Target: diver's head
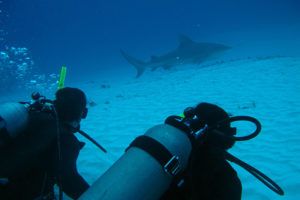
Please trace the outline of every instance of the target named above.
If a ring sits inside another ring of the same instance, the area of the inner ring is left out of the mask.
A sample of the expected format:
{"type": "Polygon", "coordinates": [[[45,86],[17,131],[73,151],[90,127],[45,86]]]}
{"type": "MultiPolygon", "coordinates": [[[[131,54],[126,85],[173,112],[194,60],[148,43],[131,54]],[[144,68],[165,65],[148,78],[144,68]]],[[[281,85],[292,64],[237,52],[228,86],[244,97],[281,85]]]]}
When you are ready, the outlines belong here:
{"type": "Polygon", "coordinates": [[[227,150],[233,146],[235,142],[232,136],[236,134],[236,132],[235,128],[231,128],[230,126],[230,122],[228,121],[229,117],[228,113],[225,110],[218,106],[213,104],[207,103],[200,103],[195,107],[194,112],[198,119],[199,123],[200,126],[206,125],[208,126],[208,130],[202,134],[200,139],[201,143],[206,145],[213,146],[227,150]],[[216,127],[214,128],[209,128],[211,127],[216,127]]]}
{"type": "Polygon", "coordinates": [[[82,90],[75,88],[66,87],[61,89],[60,89],[55,93],[56,98],[54,101],[54,103],[57,113],[59,120],[69,123],[77,122],[79,124],[80,120],[86,117],[87,113],[87,109],[86,107],[87,103],[86,96],[82,90]]]}

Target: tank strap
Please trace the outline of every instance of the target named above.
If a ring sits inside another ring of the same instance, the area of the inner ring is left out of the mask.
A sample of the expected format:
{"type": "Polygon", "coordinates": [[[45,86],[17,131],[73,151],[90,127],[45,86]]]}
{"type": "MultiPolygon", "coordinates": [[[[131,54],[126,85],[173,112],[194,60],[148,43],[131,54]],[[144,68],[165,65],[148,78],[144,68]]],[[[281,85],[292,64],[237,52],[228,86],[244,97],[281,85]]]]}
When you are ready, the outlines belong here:
{"type": "Polygon", "coordinates": [[[166,147],[156,140],[148,136],[144,135],[137,137],[129,146],[125,151],[126,151],[131,147],[136,147],[141,149],[145,151],[149,154],[159,162],[163,168],[165,172],[172,176],[176,176],[180,171],[179,158],[178,156],[172,154],[166,147]]]}

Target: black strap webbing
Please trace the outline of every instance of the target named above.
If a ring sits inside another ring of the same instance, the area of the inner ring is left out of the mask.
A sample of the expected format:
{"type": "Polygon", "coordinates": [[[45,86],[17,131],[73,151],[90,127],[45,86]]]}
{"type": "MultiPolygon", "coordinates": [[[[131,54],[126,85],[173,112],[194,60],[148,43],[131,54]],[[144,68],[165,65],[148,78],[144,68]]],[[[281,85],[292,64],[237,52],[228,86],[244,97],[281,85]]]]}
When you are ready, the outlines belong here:
{"type": "Polygon", "coordinates": [[[164,170],[173,176],[174,176],[178,173],[179,165],[178,157],[172,155],[172,154],[166,147],[156,140],[148,136],[144,135],[137,137],[129,146],[126,150],[126,151],[131,147],[136,147],[141,149],[145,151],[158,161],[164,168],[164,170]]]}

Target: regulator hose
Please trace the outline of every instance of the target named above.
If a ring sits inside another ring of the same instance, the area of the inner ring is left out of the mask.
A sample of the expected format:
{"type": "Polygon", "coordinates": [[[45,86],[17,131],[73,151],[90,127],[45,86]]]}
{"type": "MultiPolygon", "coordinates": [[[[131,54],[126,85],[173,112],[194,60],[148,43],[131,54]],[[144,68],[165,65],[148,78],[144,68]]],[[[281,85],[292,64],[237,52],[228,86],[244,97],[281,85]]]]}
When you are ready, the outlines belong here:
{"type": "Polygon", "coordinates": [[[256,125],[256,130],[252,133],[248,135],[244,136],[231,136],[223,134],[221,135],[224,137],[228,137],[235,141],[246,141],[255,138],[260,132],[262,127],[261,124],[256,118],[248,116],[233,116],[235,117],[231,117],[228,119],[223,120],[219,122],[215,125],[211,127],[208,127],[209,130],[218,129],[224,123],[240,121],[246,121],[251,122],[256,125]]]}
{"type": "Polygon", "coordinates": [[[257,169],[248,164],[237,158],[231,154],[225,151],[225,157],[228,161],[233,162],[240,166],[246,170],[254,176],[270,189],[279,195],[283,196],[284,194],[284,192],[281,187],[270,178],[263,173],[257,169]]]}

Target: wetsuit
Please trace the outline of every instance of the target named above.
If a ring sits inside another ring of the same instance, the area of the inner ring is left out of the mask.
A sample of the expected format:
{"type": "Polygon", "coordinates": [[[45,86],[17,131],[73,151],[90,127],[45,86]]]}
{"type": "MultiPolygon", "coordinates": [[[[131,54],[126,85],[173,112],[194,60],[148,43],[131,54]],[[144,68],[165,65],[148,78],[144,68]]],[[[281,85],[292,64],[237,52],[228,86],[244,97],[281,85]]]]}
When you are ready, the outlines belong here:
{"type": "Polygon", "coordinates": [[[81,177],[77,170],[76,163],[80,150],[85,144],[80,142],[74,135],[71,129],[61,123],[57,127],[57,122],[51,113],[42,113],[38,112],[30,114],[29,125],[26,132],[0,153],[1,160],[4,164],[0,168],[0,178],[7,177],[10,181],[6,184],[0,184],[0,199],[16,199],[20,200],[24,199],[29,200],[43,197],[45,199],[54,199],[54,195],[53,188],[54,184],[59,184],[64,192],[73,199],[77,199],[89,186],[87,182],[81,177]],[[60,159],[58,151],[58,143],[60,146],[60,159]],[[57,130],[59,130],[59,144],[57,139],[58,137],[57,130]]]}

